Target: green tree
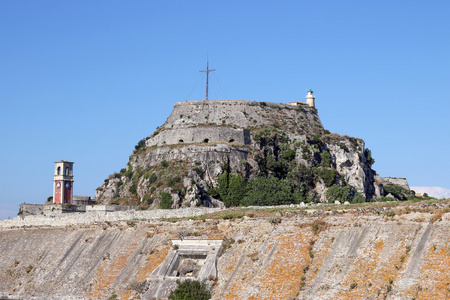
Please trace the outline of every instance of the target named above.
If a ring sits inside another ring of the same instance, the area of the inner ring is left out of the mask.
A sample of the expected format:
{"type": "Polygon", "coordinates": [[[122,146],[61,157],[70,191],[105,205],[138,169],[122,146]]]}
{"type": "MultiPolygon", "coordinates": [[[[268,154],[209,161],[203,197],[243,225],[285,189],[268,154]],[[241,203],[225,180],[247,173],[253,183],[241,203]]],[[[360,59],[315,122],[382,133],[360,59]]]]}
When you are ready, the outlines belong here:
{"type": "Polygon", "coordinates": [[[161,209],[170,209],[173,203],[173,199],[172,199],[171,195],[165,192],[161,192],[161,200],[160,205],[159,205],[161,209]]]}
{"type": "Polygon", "coordinates": [[[364,154],[366,158],[367,164],[368,162],[369,167],[373,167],[371,166],[375,163],[375,159],[372,156],[371,149],[370,151],[367,147],[365,150],[364,148],[364,154]]]}
{"type": "MultiPolygon", "coordinates": [[[[247,192],[247,180],[239,174],[231,174],[226,170],[224,173],[218,176],[218,186],[215,192],[218,193],[220,198],[224,203],[227,207],[238,206],[240,202],[245,196],[247,192]]],[[[211,195],[213,195],[214,191],[211,191],[211,195]]]]}
{"type": "Polygon", "coordinates": [[[335,169],[318,167],[320,168],[315,168],[314,170],[318,177],[319,177],[323,180],[324,184],[328,187],[332,186],[335,180],[337,173],[335,169]]]}
{"type": "Polygon", "coordinates": [[[321,165],[325,167],[330,167],[332,161],[331,156],[328,152],[324,150],[321,154],[321,165]]]}
{"type": "Polygon", "coordinates": [[[342,187],[338,185],[332,185],[327,191],[326,195],[329,202],[330,203],[334,203],[336,200],[342,203],[346,201],[351,201],[352,199],[351,187],[350,186],[346,186],[342,187]]]}
{"type": "Polygon", "coordinates": [[[169,300],[207,300],[211,298],[211,294],[208,289],[207,285],[205,283],[194,280],[187,279],[183,281],[177,280],[177,288],[171,292],[169,296],[169,300]]]}
{"type": "Polygon", "coordinates": [[[241,204],[246,206],[251,205],[276,205],[289,204],[294,202],[293,188],[292,187],[289,180],[283,179],[279,179],[275,177],[258,177],[248,181],[248,192],[246,197],[242,200],[241,204]]]}
{"type": "Polygon", "coordinates": [[[135,154],[142,151],[146,148],[146,138],[142,138],[144,139],[141,139],[135,147],[134,152],[135,154]]]}
{"type": "Polygon", "coordinates": [[[351,202],[352,203],[362,203],[366,201],[365,197],[360,193],[355,193],[355,194],[352,199],[351,202]]]}

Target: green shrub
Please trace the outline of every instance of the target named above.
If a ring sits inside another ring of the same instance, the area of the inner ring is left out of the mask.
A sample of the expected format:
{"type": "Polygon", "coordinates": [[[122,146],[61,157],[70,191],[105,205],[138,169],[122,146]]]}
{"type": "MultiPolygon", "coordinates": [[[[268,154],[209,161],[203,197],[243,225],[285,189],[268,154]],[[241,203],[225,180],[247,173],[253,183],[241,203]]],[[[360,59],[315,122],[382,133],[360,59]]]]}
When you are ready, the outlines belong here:
{"type": "Polygon", "coordinates": [[[172,199],[171,195],[165,192],[161,192],[161,200],[160,205],[159,205],[161,209],[170,209],[173,203],[173,199],[172,199]]]}
{"type": "Polygon", "coordinates": [[[291,161],[295,159],[296,152],[295,151],[295,150],[290,149],[288,150],[282,155],[282,159],[289,161],[291,161]]]}
{"type": "Polygon", "coordinates": [[[324,150],[321,154],[321,165],[325,167],[330,167],[332,161],[331,156],[328,152],[324,150]]]}
{"type": "Polygon", "coordinates": [[[347,152],[349,151],[348,147],[343,143],[342,142],[338,142],[337,145],[342,149],[347,152]]]}
{"type": "Polygon", "coordinates": [[[166,160],[162,160],[164,161],[161,161],[161,166],[164,168],[168,167],[168,162],[166,160]]]}
{"type": "Polygon", "coordinates": [[[125,171],[124,175],[128,178],[130,179],[133,175],[133,168],[132,166],[128,166],[130,167],[125,171]]]}
{"type": "Polygon", "coordinates": [[[203,175],[203,169],[199,167],[195,167],[193,170],[198,174],[198,176],[202,177],[203,175]]]}
{"type": "Polygon", "coordinates": [[[374,158],[372,157],[371,150],[370,150],[366,148],[365,150],[364,148],[364,154],[366,158],[367,164],[368,162],[369,167],[373,167],[372,166],[375,162],[374,158]]]}
{"type": "Polygon", "coordinates": [[[133,194],[137,194],[137,183],[133,181],[133,182],[129,189],[129,192],[133,194]]]}
{"type": "Polygon", "coordinates": [[[181,178],[177,176],[177,177],[170,178],[168,181],[168,186],[172,186],[177,183],[181,182],[181,178]]]}
{"type": "Polygon", "coordinates": [[[177,280],[177,288],[169,294],[169,300],[207,300],[211,298],[211,293],[210,293],[206,284],[200,281],[188,279],[184,281],[177,280]]]}
{"type": "Polygon", "coordinates": [[[351,137],[350,139],[349,139],[354,149],[356,149],[358,146],[357,140],[356,139],[351,137]]]}
{"type": "Polygon", "coordinates": [[[338,185],[332,185],[328,190],[326,194],[329,203],[334,203],[336,200],[342,203],[346,202],[344,201],[349,201],[349,203],[352,199],[351,194],[351,188],[350,186],[346,186],[342,187],[338,185]]]}
{"type": "Polygon", "coordinates": [[[224,173],[218,176],[218,185],[217,189],[213,190],[213,188],[210,192],[213,197],[216,193],[227,207],[235,206],[239,206],[241,199],[246,196],[247,190],[247,182],[245,178],[240,175],[236,174],[230,174],[227,170],[224,173]]]}
{"type": "Polygon", "coordinates": [[[133,194],[137,194],[137,190],[138,180],[139,178],[138,177],[134,177],[133,181],[132,179],[132,184],[129,189],[129,192],[133,194]]]}
{"type": "Polygon", "coordinates": [[[355,193],[355,194],[352,199],[351,203],[364,203],[366,200],[364,196],[363,195],[359,193],[355,193]]]}
{"type": "Polygon", "coordinates": [[[327,168],[316,168],[315,171],[316,174],[323,180],[324,184],[328,187],[332,186],[335,180],[337,173],[335,169],[327,168]]]}
{"type": "Polygon", "coordinates": [[[292,185],[291,185],[289,180],[285,179],[279,179],[275,177],[258,177],[248,181],[248,191],[246,197],[242,199],[241,204],[245,206],[256,205],[276,205],[289,204],[294,202],[293,191],[292,185]]]}
{"type": "Polygon", "coordinates": [[[406,200],[406,194],[408,194],[408,191],[404,188],[398,185],[392,184],[388,184],[383,186],[384,190],[385,190],[386,194],[392,194],[396,199],[401,200],[406,200]]]}
{"type": "Polygon", "coordinates": [[[382,202],[392,201],[393,199],[389,197],[381,196],[383,197],[379,197],[381,198],[377,201],[382,202]]]}
{"type": "Polygon", "coordinates": [[[133,153],[135,154],[142,151],[146,148],[146,139],[144,138],[142,139],[141,139],[135,147],[134,151],[133,153]]]}
{"type": "Polygon", "coordinates": [[[149,196],[145,196],[144,198],[144,202],[148,204],[149,206],[153,203],[154,199],[153,197],[149,196]]]}
{"type": "Polygon", "coordinates": [[[152,174],[149,179],[149,183],[152,184],[157,181],[157,178],[156,174],[152,174]]]}

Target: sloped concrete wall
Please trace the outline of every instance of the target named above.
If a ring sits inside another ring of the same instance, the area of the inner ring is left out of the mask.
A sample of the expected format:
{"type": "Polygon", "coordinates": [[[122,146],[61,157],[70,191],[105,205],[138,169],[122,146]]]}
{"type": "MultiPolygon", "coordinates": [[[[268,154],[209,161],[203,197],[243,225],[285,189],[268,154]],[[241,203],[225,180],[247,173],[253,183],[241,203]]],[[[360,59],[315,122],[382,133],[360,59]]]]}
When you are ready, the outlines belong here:
{"type": "Polygon", "coordinates": [[[281,222],[275,222],[270,218],[257,218],[247,217],[230,220],[217,219],[192,221],[139,221],[104,223],[47,228],[28,227],[0,230],[0,296],[47,299],[107,299],[115,294],[120,299],[143,297],[152,287],[149,277],[167,257],[171,250],[170,238],[180,232],[190,231],[200,236],[226,236],[231,243],[217,260],[217,279],[209,282],[212,286],[213,299],[394,299],[444,299],[450,295],[448,290],[450,261],[450,213],[441,210],[437,217],[428,212],[404,212],[393,217],[369,211],[363,213],[357,209],[344,211],[288,211],[281,216],[281,222]]]}

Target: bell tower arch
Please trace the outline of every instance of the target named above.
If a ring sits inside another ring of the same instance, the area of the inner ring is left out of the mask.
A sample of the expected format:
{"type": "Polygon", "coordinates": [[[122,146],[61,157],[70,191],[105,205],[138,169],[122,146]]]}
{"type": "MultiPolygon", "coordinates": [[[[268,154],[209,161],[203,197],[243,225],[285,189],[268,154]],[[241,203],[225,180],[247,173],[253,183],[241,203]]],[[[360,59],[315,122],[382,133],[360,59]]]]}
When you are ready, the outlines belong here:
{"type": "Polygon", "coordinates": [[[65,160],[60,161],[55,163],[53,190],[53,204],[71,204],[73,197],[73,163],[65,160]]]}

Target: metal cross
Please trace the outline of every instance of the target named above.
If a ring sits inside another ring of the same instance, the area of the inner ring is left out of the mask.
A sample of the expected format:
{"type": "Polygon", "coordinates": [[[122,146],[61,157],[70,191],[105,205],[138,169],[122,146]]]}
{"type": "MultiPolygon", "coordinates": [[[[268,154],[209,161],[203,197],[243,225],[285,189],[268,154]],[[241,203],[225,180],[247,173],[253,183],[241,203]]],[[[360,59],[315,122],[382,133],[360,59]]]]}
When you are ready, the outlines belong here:
{"type": "Polygon", "coordinates": [[[201,70],[198,72],[205,72],[206,74],[206,100],[208,100],[208,88],[209,82],[208,80],[209,76],[209,72],[215,71],[217,69],[211,69],[210,71],[209,66],[209,61],[207,61],[207,69],[205,70],[201,70]]]}

